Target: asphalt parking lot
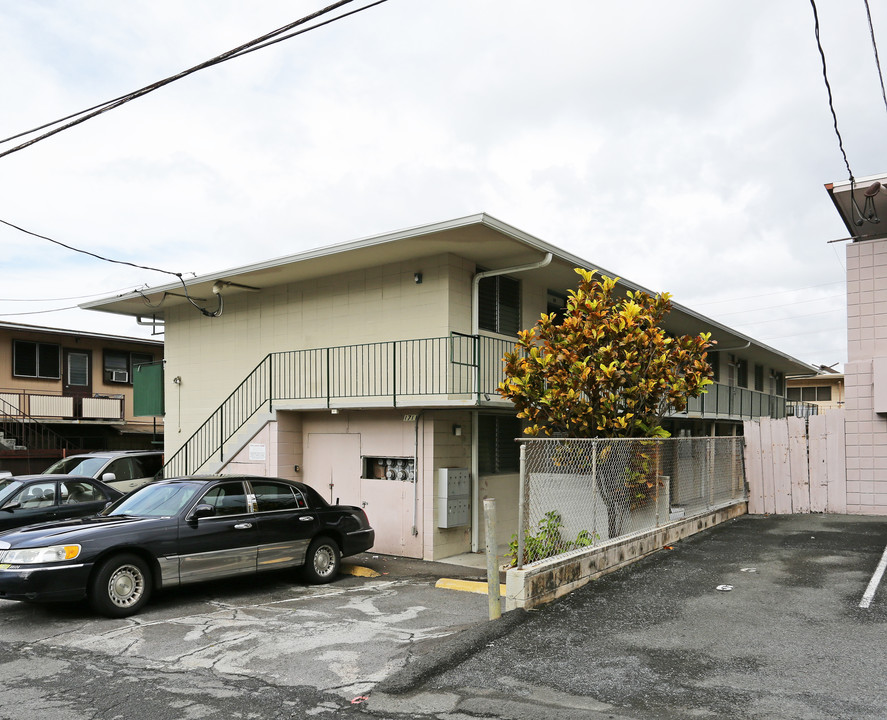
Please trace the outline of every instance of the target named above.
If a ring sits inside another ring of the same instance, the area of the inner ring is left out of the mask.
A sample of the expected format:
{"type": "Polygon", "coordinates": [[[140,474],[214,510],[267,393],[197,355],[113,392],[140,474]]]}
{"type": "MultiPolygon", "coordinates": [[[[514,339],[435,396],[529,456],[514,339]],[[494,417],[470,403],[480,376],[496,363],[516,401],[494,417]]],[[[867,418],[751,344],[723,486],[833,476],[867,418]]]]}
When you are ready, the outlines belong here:
{"type": "Polygon", "coordinates": [[[887,714],[887,587],[881,585],[867,608],[859,607],[887,545],[887,518],[823,515],[776,516],[744,516],[699,534],[580,589],[568,597],[535,612],[498,639],[482,641],[460,662],[437,668],[407,686],[394,677],[380,684],[369,698],[369,711],[417,717],[575,718],[633,720],[689,718],[811,720],[883,720],[887,714]]]}
{"type": "Polygon", "coordinates": [[[189,586],[157,594],[142,614],[116,621],[94,616],[84,604],[42,606],[0,600],[0,717],[22,720],[64,718],[290,718],[354,708],[351,701],[368,693],[379,681],[401,669],[416,653],[432,649],[444,637],[488,618],[485,595],[436,589],[435,582],[441,576],[480,580],[476,569],[366,554],[345,560],[374,570],[377,576],[342,575],[330,585],[308,586],[286,572],[248,579],[189,586]]]}
{"type": "Polygon", "coordinates": [[[482,570],[367,554],[351,560],[378,573],[373,576],[344,575],[328,586],[307,586],[286,574],[182,588],[157,595],[142,614],[123,620],[97,619],[83,605],[38,606],[0,600],[0,717],[43,720],[91,718],[304,718],[358,714],[382,718],[575,718],[623,720],[658,718],[865,720],[886,717],[887,588],[881,586],[866,609],[859,606],[887,542],[887,518],[811,515],[782,517],[745,516],[667,548],[537,611],[510,613],[490,624],[485,595],[435,588],[438,577],[482,580],[482,570]]]}

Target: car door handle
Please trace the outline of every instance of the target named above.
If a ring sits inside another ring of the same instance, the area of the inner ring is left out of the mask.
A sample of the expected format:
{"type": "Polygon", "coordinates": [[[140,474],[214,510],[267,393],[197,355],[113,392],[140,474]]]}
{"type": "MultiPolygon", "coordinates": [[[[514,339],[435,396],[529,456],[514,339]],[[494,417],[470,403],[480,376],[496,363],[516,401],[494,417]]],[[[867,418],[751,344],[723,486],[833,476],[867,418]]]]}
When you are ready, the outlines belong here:
{"type": "Polygon", "coordinates": [[[252,523],[239,523],[234,526],[234,528],[240,530],[249,529],[253,527],[252,523]]]}
{"type": "Polygon", "coordinates": [[[301,516],[299,519],[300,521],[305,522],[313,521],[315,517],[311,516],[301,516]]]}

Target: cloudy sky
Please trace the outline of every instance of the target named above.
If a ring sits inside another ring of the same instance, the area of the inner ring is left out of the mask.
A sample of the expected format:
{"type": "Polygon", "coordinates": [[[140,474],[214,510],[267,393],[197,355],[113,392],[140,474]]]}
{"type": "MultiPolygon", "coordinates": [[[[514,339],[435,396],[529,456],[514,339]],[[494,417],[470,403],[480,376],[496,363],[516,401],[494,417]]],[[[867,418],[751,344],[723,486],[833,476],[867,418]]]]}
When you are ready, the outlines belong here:
{"type": "MultiPolygon", "coordinates": [[[[106,257],[183,273],[201,274],[374,234],[484,212],[675,300],[812,364],[846,361],[844,243],[828,243],[848,235],[822,185],[848,178],[835,133],[815,38],[812,6],[805,0],[747,0],[741,4],[700,0],[605,2],[601,0],[391,0],[351,17],[194,75],[0,160],[0,219],[106,257]]],[[[326,1],[128,0],[0,2],[0,137],[4,138],[141,88],[315,11],[326,1]]],[[[0,320],[138,336],[147,334],[129,319],[69,308],[86,300],[171,281],[170,275],[106,263],[0,225],[0,320]]],[[[818,0],[821,33],[839,126],[852,171],[858,179],[887,171],[887,116],[863,1],[818,0]]],[[[887,72],[887,2],[870,0],[876,38],[882,38],[887,72]]]]}

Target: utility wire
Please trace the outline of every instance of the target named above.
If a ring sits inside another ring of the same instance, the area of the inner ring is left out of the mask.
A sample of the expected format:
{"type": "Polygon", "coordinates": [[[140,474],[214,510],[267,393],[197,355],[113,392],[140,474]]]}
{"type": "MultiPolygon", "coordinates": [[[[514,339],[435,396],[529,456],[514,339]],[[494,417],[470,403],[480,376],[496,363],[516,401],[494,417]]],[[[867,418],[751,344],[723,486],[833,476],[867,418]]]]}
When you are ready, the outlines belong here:
{"type": "Polygon", "coordinates": [[[835,308],[830,310],[793,316],[746,322],[741,321],[737,321],[737,325],[741,327],[745,327],[777,322],[791,322],[798,319],[822,315],[825,315],[837,312],[843,312],[844,308],[835,308]]]}
{"type": "Polygon", "coordinates": [[[50,313],[63,311],[67,310],[76,309],[80,306],[70,306],[59,308],[25,312],[7,313],[0,313],[0,317],[7,317],[50,313]]]}
{"type": "Polygon", "coordinates": [[[75,300],[109,295],[117,292],[121,292],[130,288],[128,285],[127,287],[96,293],[86,295],[50,298],[0,298],[0,302],[55,302],[71,300],[75,300]]]}
{"type": "Polygon", "coordinates": [[[830,84],[828,80],[825,54],[820,39],[820,28],[818,15],[815,0],[810,0],[813,11],[815,23],[815,37],[822,64],[822,72],[828,95],[828,101],[833,120],[834,128],[837,137],[840,150],[846,166],[851,184],[851,195],[852,193],[852,187],[855,181],[843,144],[842,138],[839,129],[830,84]]]}
{"type": "Polygon", "coordinates": [[[875,60],[882,92],[882,97],[884,100],[886,110],[887,108],[887,91],[885,91],[885,86],[880,64],[877,46],[869,4],[868,0],[864,0],[873,48],[875,60]]]}
{"type": "MultiPolygon", "coordinates": [[[[7,221],[0,219],[0,223],[24,233],[50,242],[72,251],[86,255],[103,261],[166,274],[176,277],[181,282],[187,301],[203,314],[210,317],[218,317],[222,310],[222,301],[220,294],[216,311],[210,311],[196,303],[189,295],[187,286],[183,278],[183,273],[170,271],[150,266],[142,265],[126,261],[117,260],[105,257],[92,252],[76,248],[54,239],[25,229],[7,221]]],[[[37,314],[35,313],[20,313],[24,314],[37,314]]],[[[53,312],[48,310],[43,312],[53,312]]]]}
{"type": "Polygon", "coordinates": [[[219,55],[188,69],[127,94],[62,118],[0,140],[1,144],[53,127],[51,130],[0,153],[1,158],[18,151],[140,97],[196,72],[296,36],[323,26],[383,3],[388,0],[380,0],[304,29],[284,35],[298,26],[316,19],[353,1],[354,0],[340,0],[331,5],[219,55]],[[66,123],[57,127],[61,123],[66,123]]]}
{"type": "Polygon", "coordinates": [[[791,289],[782,291],[778,291],[728,299],[696,303],[682,303],[683,305],[702,306],[747,300],[776,295],[792,293],[796,292],[839,284],[845,284],[845,280],[831,282],[794,289],[791,289]]]}
{"type": "MultiPolygon", "coordinates": [[[[808,304],[821,301],[842,298],[846,298],[846,294],[836,294],[813,299],[807,299],[790,303],[781,303],[777,305],[752,308],[748,308],[743,310],[717,313],[718,317],[750,313],[803,304],[808,304]]],[[[842,310],[844,308],[836,308],[842,310]]]]}

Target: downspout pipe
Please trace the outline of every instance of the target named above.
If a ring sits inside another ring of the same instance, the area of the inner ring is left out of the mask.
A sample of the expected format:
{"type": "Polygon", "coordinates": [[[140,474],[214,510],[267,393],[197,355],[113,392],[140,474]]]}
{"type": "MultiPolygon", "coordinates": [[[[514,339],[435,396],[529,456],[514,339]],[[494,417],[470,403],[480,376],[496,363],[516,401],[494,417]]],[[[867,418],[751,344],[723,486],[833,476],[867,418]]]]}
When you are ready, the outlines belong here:
{"type": "MultiPolygon", "coordinates": [[[[478,552],[480,548],[479,527],[480,512],[479,487],[478,414],[476,410],[472,415],[471,475],[473,479],[472,488],[472,517],[471,540],[472,552],[478,552]]],[[[524,272],[545,267],[550,264],[554,255],[549,251],[542,259],[534,263],[506,268],[480,272],[474,275],[472,285],[472,320],[471,333],[476,339],[479,334],[479,284],[482,279],[494,276],[524,272]]]]}
{"type": "Polygon", "coordinates": [[[485,271],[475,274],[473,278],[472,293],[472,327],[471,334],[477,336],[479,332],[479,285],[481,280],[485,278],[500,275],[518,273],[532,270],[542,268],[550,264],[553,258],[553,254],[549,252],[545,255],[543,259],[535,263],[501,269],[485,271]]]}

